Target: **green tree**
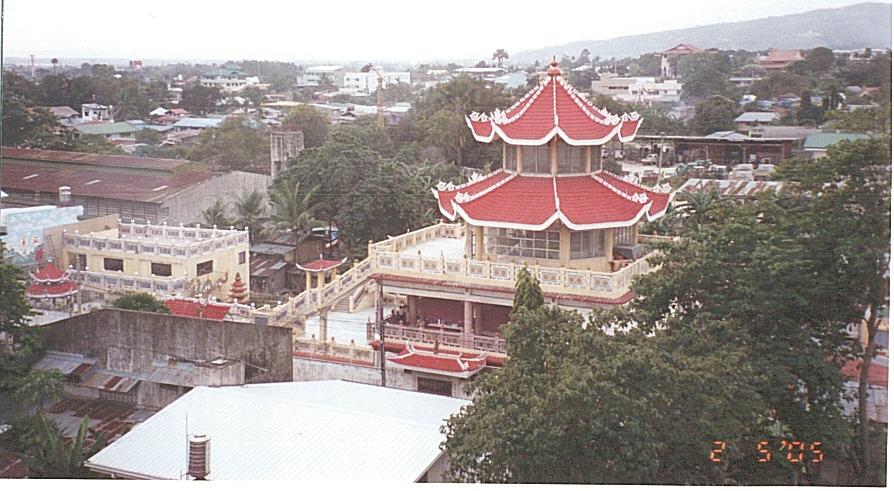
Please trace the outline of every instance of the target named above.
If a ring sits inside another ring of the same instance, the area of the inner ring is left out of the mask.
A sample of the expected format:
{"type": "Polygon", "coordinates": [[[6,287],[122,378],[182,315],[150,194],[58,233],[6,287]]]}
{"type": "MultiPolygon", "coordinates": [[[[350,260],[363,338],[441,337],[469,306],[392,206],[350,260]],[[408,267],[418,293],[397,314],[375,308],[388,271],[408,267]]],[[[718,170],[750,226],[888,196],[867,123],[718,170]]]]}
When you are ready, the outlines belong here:
{"type": "Polygon", "coordinates": [[[824,115],[824,111],[822,107],[815,106],[811,101],[811,95],[810,91],[804,91],[801,96],[800,106],[797,112],[797,118],[801,124],[809,124],[818,125],[822,123],[824,115]]]}
{"type": "Polygon", "coordinates": [[[718,221],[716,216],[724,200],[715,188],[711,188],[711,190],[706,192],[699,192],[681,191],[676,195],[676,199],[682,202],[676,210],[677,215],[681,223],[690,229],[697,230],[704,224],[718,221]]]}
{"type": "Polygon", "coordinates": [[[198,143],[189,150],[188,155],[189,159],[206,162],[217,168],[228,170],[266,169],[269,164],[270,147],[269,139],[261,130],[256,128],[257,123],[241,117],[226,120],[217,128],[204,131],[200,136],[198,143]]]}
{"type": "Polygon", "coordinates": [[[502,68],[502,63],[504,59],[508,59],[509,55],[506,50],[501,48],[496,50],[491,58],[497,61],[497,66],[502,68]]]}
{"type": "Polygon", "coordinates": [[[891,103],[889,102],[878,106],[863,108],[859,108],[853,111],[837,110],[825,113],[827,120],[825,124],[826,127],[854,132],[870,132],[880,134],[891,134],[891,122],[892,118],[891,109],[891,103]]]}
{"type": "Polygon", "coordinates": [[[317,204],[315,200],[316,187],[305,193],[301,193],[301,186],[299,182],[291,183],[282,180],[270,190],[269,198],[273,211],[270,217],[269,225],[272,230],[288,230],[292,233],[296,246],[300,243],[302,235],[314,227],[327,224],[315,218],[317,204]]]}
{"type": "Polygon", "coordinates": [[[232,224],[232,220],[228,217],[226,207],[221,198],[218,198],[212,206],[202,211],[202,216],[203,224],[209,227],[214,227],[222,229],[228,227],[232,224]]]}
{"type": "Polygon", "coordinates": [[[135,139],[137,143],[144,143],[152,145],[157,145],[161,143],[164,139],[163,135],[158,131],[148,128],[144,128],[136,132],[135,139]]]}
{"type": "Polygon", "coordinates": [[[533,278],[527,268],[523,268],[519,272],[516,279],[515,292],[512,309],[513,313],[518,312],[521,308],[525,308],[529,310],[535,310],[543,305],[543,295],[539,285],[539,280],[533,278]]]}
{"type": "MultiPolygon", "coordinates": [[[[20,387],[31,366],[42,356],[44,348],[41,336],[42,328],[28,325],[33,312],[24,295],[25,290],[21,271],[12,264],[0,262],[0,333],[4,333],[8,344],[0,350],[0,392],[15,390],[20,387]]],[[[5,249],[0,243],[0,253],[5,249]]]]}
{"type": "Polygon", "coordinates": [[[221,97],[220,89],[216,87],[206,87],[196,84],[184,88],[182,96],[181,106],[194,114],[200,115],[204,115],[215,110],[221,97]]]}
{"type": "Polygon", "coordinates": [[[684,97],[691,100],[717,95],[727,95],[728,89],[728,79],[731,74],[731,63],[728,55],[720,52],[702,52],[680,57],[677,69],[681,79],[684,97]]]}
{"type": "Polygon", "coordinates": [[[85,417],[78,429],[78,434],[67,444],[58,428],[48,422],[42,415],[38,414],[35,420],[37,446],[30,451],[24,460],[29,469],[29,478],[46,479],[52,478],[71,479],[87,479],[100,477],[85,467],[84,462],[107,445],[106,434],[97,432],[89,427],[89,418],[85,417]],[[87,436],[94,438],[94,442],[88,449],[87,444],[87,436]]]}
{"type": "Polygon", "coordinates": [[[70,151],[91,153],[113,155],[126,153],[122,149],[101,135],[80,135],[67,144],[65,149],[70,151]]]}
{"type": "Polygon", "coordinates": [[[247,192],[246,190],[233,204],[236,218],[234,225],[239,228],[247,228],[249,233],[249,242],[254,243],[257,241],[266,219],[265,214],[266,208],[264,195],[258,191],[247,192]]]}
{"type": "Polygon", "coordinates": [[[50,401],[54,402],[59,400],[63,394],[64,376],[57,370],[50,371],[38,370],[30,370],[26,375],[19,380],[19,385],[14,394],[14,400],[18,402],[24,410],[35,406],[39,409],[43,407],[44,403],[50,401]]]}
{"type": "Polygon", "coordinates": [[[126,310],[131,310],[160,313],[170,313],[170,310],[166,304],[152,295],[147,293],[137,293],[139,294],[125,295],[120,297],[112,303],[113,307],[126,310]]]}
{"type": "Polygon", "coordinates": [[[695,114],[693,118],[690,122],[690,126],[693,132],[698,135],[706,135],[714,132],[735,129],[734,120],[737,114],[737,108],[735,102],[722,96],[712,96],[697,105],[695,110],[695,114]]]}
{"type": "Polygon", "coordinates": [[[65,146],[65,133],[58,123],[54,115],[46,110],[38,108],[30,110],[26,108],[17,100],[7,98],[5,91],[3,97],[2,126],[2,144],[6,146],[19,146],[35,148],[60,149],[65,146]]]}
{"type": "Polygon", "coordinates": [[[789,162],[779,170],[779,176],[795,181],[799,188],[811,196],[801,217],[802,240],[810,246],[810,253],[804,260],[810,266],[811,278],[825,287],[823,305],[830,318],[844,323],[865,324],[869,341],[865,349],[855,343],[854,350],[862,359],[858,393],[859,419],[860,424],[857,445],[863,484],[869,484],[868,480],[873,471],[870,448],[870,424],[867,413],[867,395],[870,364],[876,353],[874,338],[883,317],[881,312],[887,305],[890,294],[889,286],[891,183],[891,145],[890,134],[883,138],[843,142],[830,148],[827,157],[798,166],[798,162],[789,162]]]}
{"type": "Polygon", "coordinates": [[[322,146],[326,139],[329,128],[329,119],[323,114],[312,106],[302,104],[292,109],[284,119],[284,124],[296,126],[302,130],[304,137],[304,143],[307,148],[322,146]]]}

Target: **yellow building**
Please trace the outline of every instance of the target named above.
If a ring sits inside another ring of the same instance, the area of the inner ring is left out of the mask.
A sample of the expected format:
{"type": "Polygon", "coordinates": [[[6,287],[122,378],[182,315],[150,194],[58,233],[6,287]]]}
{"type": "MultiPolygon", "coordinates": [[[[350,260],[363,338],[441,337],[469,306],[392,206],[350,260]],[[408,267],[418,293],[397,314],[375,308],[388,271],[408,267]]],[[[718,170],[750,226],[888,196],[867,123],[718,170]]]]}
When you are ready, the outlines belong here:
{"type": "Polygon", "coordinates": [[[193,227],[124,223],[119,222],[115,228],[82,234],[76,229],[62,231],[63,257],[73,276],[86,289],[114,296],[133,293],[150,293],[161,296],[167,295],[214,297],[221,301],[231,301],[230,289],[237,273],[243,278],[249,278],[249,240],[247,231],[210,229],[193,227]]]}

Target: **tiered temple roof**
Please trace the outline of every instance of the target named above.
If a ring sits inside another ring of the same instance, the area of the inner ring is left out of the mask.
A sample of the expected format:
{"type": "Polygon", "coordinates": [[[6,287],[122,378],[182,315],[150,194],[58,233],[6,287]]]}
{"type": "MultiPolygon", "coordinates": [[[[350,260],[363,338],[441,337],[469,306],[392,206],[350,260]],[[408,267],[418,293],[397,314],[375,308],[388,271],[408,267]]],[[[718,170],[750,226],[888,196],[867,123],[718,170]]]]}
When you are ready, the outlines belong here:
{"type": "Polygon", "coordinates": [[[60,270],[51,262],[49,262],[36,272],[31,272],[30,275],[32,282],[26,289],[26,297],[35,299],[56,298],[66,297],[75,294],[78,289],[77,283],[69,279],[69,273],[60,270]]]}

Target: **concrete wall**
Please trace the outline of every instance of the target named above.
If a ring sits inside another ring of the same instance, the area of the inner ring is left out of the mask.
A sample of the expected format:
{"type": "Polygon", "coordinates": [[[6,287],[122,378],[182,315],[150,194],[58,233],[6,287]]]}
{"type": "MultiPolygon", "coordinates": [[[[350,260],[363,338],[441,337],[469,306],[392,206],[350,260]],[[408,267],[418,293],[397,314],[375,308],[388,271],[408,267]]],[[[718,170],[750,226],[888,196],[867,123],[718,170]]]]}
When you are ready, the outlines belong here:
{"type": "Polygon", "coordinates": [[[97,365],[102,368],[130,372],[149,372],[153,361],[167,356],[189,360],[211,360],[223,358],[245,362],[244,383],[280,382],[292,380],[291,343],[291,328],[181,317],[171,315],[113,309],[105,309],[47,324],[46,349],[80,354],[97,360],[97,365]]]}
{"type": "MultiPolygon", "coordinates": [[[[294,356],[292,364],[293,368],[293,381],[344,380],[374,385],[381,385],[381,370],[378,364],[374,367],[298,356],[294,356]]],[[[386,369],[386,386],[388,387],[413,391],[417,391],[417,376],[448,381],[452,379],[452,397],[466,399],[470,399],[462,392],[467,381],[435,375],[423,374],[389,366],[386,369]]]]}
{"type": "Polygon", "coordinates": [[[164,200],[163,207],[167,209],[167,220],[169,224],[174,225],[181,223],[188,224],[202,221],[202,211],[214,205],[218,197],[228,206],[246,192],[258,191],[266,195],[267,187],[273,182],[270,176],[238,171],[231,171],[208,180],[172,195],[164,200]]]}

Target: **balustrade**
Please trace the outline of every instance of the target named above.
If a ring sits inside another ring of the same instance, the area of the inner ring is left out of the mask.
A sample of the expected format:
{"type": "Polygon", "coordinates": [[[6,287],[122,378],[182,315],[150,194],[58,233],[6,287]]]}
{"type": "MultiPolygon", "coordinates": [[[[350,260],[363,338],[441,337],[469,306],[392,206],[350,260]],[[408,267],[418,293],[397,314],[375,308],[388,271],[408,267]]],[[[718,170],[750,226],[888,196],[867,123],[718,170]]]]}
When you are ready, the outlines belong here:
{"type": "MultiPolygon", "coordinates": [[[[432,345],[437,344],[442,347],[505,354],[505,341],[501,338],[497,337],[463,333],[448,332],[435,329],[404,326],[386,323],[384,327],[386,341],[421,343],[432,345]]],[[[376,339],[378,334],[375,323],[367,321],[367,341],[372,341],[376,339]]]]}

